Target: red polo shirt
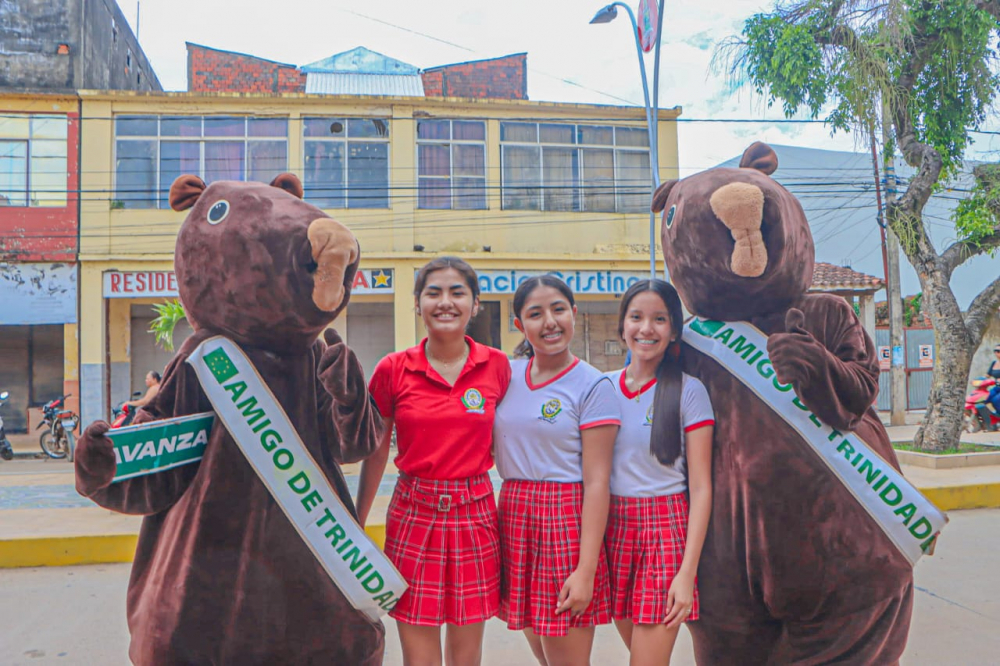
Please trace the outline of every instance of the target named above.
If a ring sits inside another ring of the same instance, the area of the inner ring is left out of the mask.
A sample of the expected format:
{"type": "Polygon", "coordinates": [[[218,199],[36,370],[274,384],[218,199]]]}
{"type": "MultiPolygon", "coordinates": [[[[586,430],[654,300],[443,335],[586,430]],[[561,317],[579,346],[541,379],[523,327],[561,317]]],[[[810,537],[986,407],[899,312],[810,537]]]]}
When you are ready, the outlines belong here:
{"type": "Polygon", "coordinates": [[[466,338],[470,350],[468,359],[454,385],[450,386],[428,362],[425,352],[426,337],[419,345],[384,357],[377,366],[371,379],[369,388],[382,416],[394,418],[397,437],[396,467],[412,477],[431,479],[462,479],[487,472],[493,465],[491,449],[495,408],[506,392],[511,378],[510,364],[503,352],[466,338]]]}

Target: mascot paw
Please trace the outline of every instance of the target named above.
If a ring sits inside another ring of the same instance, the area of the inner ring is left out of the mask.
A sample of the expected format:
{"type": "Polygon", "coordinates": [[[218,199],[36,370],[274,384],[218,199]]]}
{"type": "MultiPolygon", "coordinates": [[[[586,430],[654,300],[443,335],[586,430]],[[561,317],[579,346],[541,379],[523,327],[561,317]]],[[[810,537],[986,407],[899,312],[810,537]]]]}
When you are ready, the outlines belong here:
{"type": "Polygon", "coordinates": [[[768,337],[767,346],[773,368],[779,381],[786,384],[797,384],[808,382],[810,378],[820,374],[828,359],[828,351],[804,328],[805,318],[803,311],[792,308],[786,315],[786,332],[773,334],[768,337]]]}
{"type": "Polygon", "coordinates": [[[338,402],[342,404],[352,404],[358,397],[357,381],[360,377],[364,390],[363,379],[365,375],[354,368],[358,363],[352,352],[333,328],[327,328],[324,333],[324,339],[327,345],[321,357],[318,368],[318,375],[328,393],[338,402]]]}
{"type": "Polygon", "coordinates": [[[106,421],[96,421],[87,427],[77,444],[75,457],[76,489],[81,495],[88,496],[110,485],[116,471],[116,462],[112,442],[106,435],[110,427],[106,421]]]}

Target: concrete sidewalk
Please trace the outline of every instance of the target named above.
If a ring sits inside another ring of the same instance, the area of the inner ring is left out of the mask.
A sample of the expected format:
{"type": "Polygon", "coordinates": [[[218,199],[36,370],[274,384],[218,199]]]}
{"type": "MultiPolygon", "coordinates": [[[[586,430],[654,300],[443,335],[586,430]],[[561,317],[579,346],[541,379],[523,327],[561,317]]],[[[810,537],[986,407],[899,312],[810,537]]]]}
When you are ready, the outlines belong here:
{"type": "MultiPolygon", "coordinates": [[[[37,459],[20,456],[13,461],[0,463],[0,567],[57,566],[79,564],[129,562],[132,558],[142,517],[118,514],[99,507],[75,493],[73,465],[64,460],[37,459]]],[[[933,469],[903,465],[903,473],[938,506],[947,511],[964,509],[1000,507],[1000,465],[951,469],[933,469]]],[[[368,532],[379,544],[383,544],[385,513],[398,470],[389,462],[369,520],[368,532]]],[[[965,433],[961,441],[1000,445],[1000,433],[965,433]]],[[[894,442],[911,441],[917,425],[887,428],[894,442]]],[[[343,466],[352,495],[356,492],[360,464],[343,466]]],[[[497,491],[501,481],[494,470],[491,474],[497,491]]]]}

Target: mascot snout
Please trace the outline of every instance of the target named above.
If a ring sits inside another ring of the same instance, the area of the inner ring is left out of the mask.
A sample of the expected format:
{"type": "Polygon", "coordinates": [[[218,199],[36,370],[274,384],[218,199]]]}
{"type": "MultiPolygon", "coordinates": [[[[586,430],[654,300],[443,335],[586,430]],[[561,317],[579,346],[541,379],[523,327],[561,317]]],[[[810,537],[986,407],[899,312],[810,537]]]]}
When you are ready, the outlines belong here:
{"type": "Polygon", "coordinates": [[[742,277],[754,278],[762,275],[767,265],[767,252],[760,229],[762,225],[764,197],[762,190],[758,187],[749,183],[735,182],[719,188],[710,196],[710,206],[717,217],[729,228],[735,243],[731,261],[731,268],[734,273],[742,277]]]}
{"type": "Polygon", "coordinates": [[[308,228],[308,238],[311,247],[313,259],[317,266],[313,275],[314,283],[312,298],[314,303],[320,310],[328,312],[336,310],[344,300],[345,290],[343,282],[346,269],[356,261],[359,254],[357,239],[344,225],[330,218],[321,218],[313,221],[308,228]]]}

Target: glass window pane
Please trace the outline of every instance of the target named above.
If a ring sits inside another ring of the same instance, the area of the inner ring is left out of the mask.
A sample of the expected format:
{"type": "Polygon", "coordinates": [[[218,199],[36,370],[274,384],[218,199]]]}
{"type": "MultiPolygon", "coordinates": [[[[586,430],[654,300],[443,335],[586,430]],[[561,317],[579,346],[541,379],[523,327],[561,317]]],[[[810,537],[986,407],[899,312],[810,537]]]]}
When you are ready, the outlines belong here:
{"type": "Polygon", "coordinates": [[[169,190],[175,179],[184,174],[201,175],[200,141],[161,141],[160,146],[160,154],[159,161],[160,171],[159,190],[157,194],[161,207],[168,207],[169,190]]]}
{"type": "Polygon", "coordinates": [[[651,200],[651,177],[649,157],[649,153],[645,151],[617,151],[617,167],[618,211],[623,212],[649,212],[651,200]]]}
{"type": "Polygon", "coordinates": [[[570,144],[574,143],[575,134],[574,131],[574,126],[570,125],[544,124],[539,124],[539,141],[542,143],[551,143],[570,144]]]}
{"type": "Polygon", "coordinates": [[[647,128],[632,128],[618,127],[615,129],[616,135],[616,145],[623,146],[629,146],[644,147],[648,148],[649,144],[649,137],[647,128]]]}
{"type": "Polygon", "coordinates": [[[454,165],[453,176],[470,176],[485,177],[485,147],[481,145],[469,145],[458,144],[453,145],[454,155],[454,165]]]}
{"type": "Polygon", "coordinates": [[[0,141],[0,205],[24,206],[28,205],[27,194],[27,141],[0,141]]]}
{"type": "Polygon", "coordinates": [[[475,209],[487,209],[486,201],[485,178],[455,178],[452,180],[453,186],[453,208],[470,210],[475,209]]]}
{"type": "Polygon", "coordinates": [[[115,199],[128,208],[155,208],[158,197],[156,191],[156,142],[151,140],[119,140],[116,144],[116,186],[115,199]]]}
{"type": "Polygon", "coordinates": [[[204,144],[204,179],[207,184],[222,180],[230,180],[241,181],[245,179],[245,143],[232,141],[226,142],[206,142],[204,144]]]}
{"type": "Polygon", "coordinates": [[[305,199],[320,208],[346,208],[346,191],[344,185],[345,166],[344,151],[344,142],[305,141],[304,178],[305,199]]]}
{"type": "Polygon", "coordinates": [[[10,116],[0,116],[0,138],[23,139],[28,139],[30,126],[28,115],[12,115],[10,116]]]}
{"type": "Polygon", "coordinates": [[[578,143],[585,144],[612,145],[614,141],[613,128],[606,126],[586,126],[582,125],[577,127],[578,143]]]}
{"type": "Polygon", "coordinates": [[[422,120],[417,122],[417,139],[447,140],[450,138],[449,131],[449,121],[445,120],[422,120]]]}
{"type": "Polygon", "coordinates": [[[207,137],[245,137],[245,117],[232,117],[216,116],[216,117],[204,117],[204,135],[207,137]]]}
{"type": "Polygon", "coordinates": [[[336,118],[305,118],[303,121],[303,135],[306,137],[343,137],[345,134],[345,120],[336,118]]]}
{"type": "Polygon", "coordinates": [[[281,118],[249,118],[247,134],[253,137],[288,137],[288,118],[281,118]]]}
{"type": "Polygon", "coordinates": [[[139,116],[116,116],[116,136],[157,136],[157,125],[158,117],[154,115],[143,115],[139,116]]]}
{"type": "Polygon", "coordinates": [[[419,176],[442,176],[446,177],[450,176],[451,171],[449,146],[447,144],[439,145],[418,145],[418,172],[419,176]]]}
{"type": "Polygon", "coordinates": [[[63,140],[33,140],[31,143],[31,153],[32,157],[60,157],[65,159],[67,154],[67,143],[63,140]]]}
{"type": "Polygon", "coordinates": [[[453,137],[456,140],[481,141],[485,141],[485,123],[481,121],[453,121],[452,125],[453,137]]]}
{"type": "Polygon", "coordinates": [[[524,142],[537,143],[537,125],[532,123],[501,122],[501,141],[508,142],[524,142]]]}
{"type": "Polygon", "coordinates": [[[570,148],[544,148],[543,153],[543,166],[544,210],[574,211],[579,209],[577,193],[578,175],[577,150],[570,148]]]}
{"type": "Polygon", "coordinates": [[[515,210],[539,210],[541,206],[540,173],[540,156],[538,147],[520,146],[502,146],[502,205],[504,209],[515,210]]]}
{"type": "Polygon", "coordinates": [[[442,178],[419,178],[418,201],[418,206],[422,209],[451,209],[450,180],[442,178]]]}
{"type": "Polygon", "coordinates": [[[67,161],[65,157],[35,157],[33,153],[30,160],[31,189],[30,194],[31,205],[44,206],[65,206],[67,202],[67,161]]]}
{"type": "Polygon", "coordinates": [[[348,190],[348,208],[389,208],[388,183],[388,144],[384,142],[349,142],[348,147],[348,176],[347,180],[348,190]]]}
{"type": "Polygon", "coordinates": [[[278,175],[288,170],[287,161],[287,141],[248,141],[249,158],[247,180],[269,183],[278,175]]]}
{"type": "Polygon", "coordinates": [[[66,141],[68,130],[68,124],[66,116],[53,115],[55,116],[33,116],[31,120],[31,130],[33,139],[60,139],[66,141]]]}
{"type": "Polygon", "coordinates": [[[583,210],[591,211],[614,212],[615,206],[614,151],[610,149],[581,149],[583,165],[583,210]]]}
{"type": "Polygon", "coordinates": [[[379,119],[362,119],[354,118],[348,120],[348,137],[353,138],[388,138],[389,134],[389,124],[387,120],[379,119]]]}
{"type": "Polygon", "coordinates": [[[161,136],[192,137],[200,137],[202,133],[202,116],[188,116],[166,117],[161,117],[161,136]]]}

